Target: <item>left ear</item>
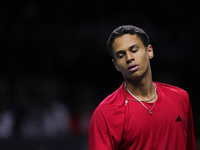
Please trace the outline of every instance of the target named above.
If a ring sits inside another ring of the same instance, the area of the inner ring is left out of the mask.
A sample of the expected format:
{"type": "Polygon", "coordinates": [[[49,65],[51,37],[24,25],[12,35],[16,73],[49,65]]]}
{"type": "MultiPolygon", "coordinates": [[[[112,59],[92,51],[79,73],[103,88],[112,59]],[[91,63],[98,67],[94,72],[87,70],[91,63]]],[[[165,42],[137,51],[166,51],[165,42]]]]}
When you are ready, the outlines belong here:
{"type": "Polygon", "coordinates": [[[149,45],[147,48],[148,55],[149,59],[152,59],[154,56],[153,49],[152,45],[149,45]]]}

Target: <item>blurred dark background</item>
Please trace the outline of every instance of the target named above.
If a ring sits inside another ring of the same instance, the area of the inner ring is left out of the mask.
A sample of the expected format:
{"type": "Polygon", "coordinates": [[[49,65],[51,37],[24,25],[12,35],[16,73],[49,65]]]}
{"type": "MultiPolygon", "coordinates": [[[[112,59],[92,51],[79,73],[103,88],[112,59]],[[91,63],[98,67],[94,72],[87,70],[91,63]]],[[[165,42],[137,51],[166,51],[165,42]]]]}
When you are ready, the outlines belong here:
{"type": "Polygon", "coordinates": [[[55,1],[21,0],[17,1],[11,0],[4,0],[0,2],[0,149],[13,150],[51,150],[55,149],[60,150],[64,149],[73,150],[87,150],[87,142],[89,122],[92,113],[101,100],[118,88],[123,81],[122,75],[116,71],[112,63],[106,48],[106,42],[112,30],[121,25],[130,24],[143,28],[150,35],[150,42],[154,48],[154,58],[151,62],[154,81],[162,82],[178,86],[188,91],[193,109],[195,132],[197,144],[197,150],[200,146],[200,108],[199,96],[200,72],[199,67],[200,61],[199,38],[200,30],[199,28],[200,24],[199,13],[200,3],[195,0],[186,1],[158,0],[147,1],[109,0],[110,1],[103,0],[99,1],[93,0],[86,1],[68,0],[55,1]]]}

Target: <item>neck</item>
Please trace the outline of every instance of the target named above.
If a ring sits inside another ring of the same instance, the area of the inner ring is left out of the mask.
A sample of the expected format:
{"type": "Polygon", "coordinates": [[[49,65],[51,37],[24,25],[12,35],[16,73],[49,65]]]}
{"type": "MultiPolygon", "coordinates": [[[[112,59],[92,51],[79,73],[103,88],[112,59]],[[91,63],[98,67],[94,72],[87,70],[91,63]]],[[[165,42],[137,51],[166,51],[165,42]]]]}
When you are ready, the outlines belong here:
{"type": "Polygon", "coordinates": [[[134,95],[139,99],[141,99],[145,101],[145,100],[149,100],[150,99],[155,95],[154,86],[151,78],[147,80],[145,79],[135,81],[125,80],[126,84],[126,86],[130,92],[134,95]]]}

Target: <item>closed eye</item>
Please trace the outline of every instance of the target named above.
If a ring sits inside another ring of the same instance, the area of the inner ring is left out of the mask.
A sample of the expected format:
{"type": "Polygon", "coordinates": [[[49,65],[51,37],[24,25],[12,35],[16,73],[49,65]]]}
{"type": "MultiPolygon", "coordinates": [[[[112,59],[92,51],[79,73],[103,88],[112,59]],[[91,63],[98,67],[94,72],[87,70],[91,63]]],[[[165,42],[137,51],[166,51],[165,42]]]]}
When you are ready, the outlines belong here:
{"type": "Polygon", "coordinates": [[[134,53],[138,51],[138,49],[135,49],[131,50],[132,53],[134,53]]]}
{"type": "Polygon", "coordinates": [[[126,52],[122,51],[118,51],[116,54],[116,57],[119,58],[123,58],[125,56],[126,52]]]}
{"type": "Polygon", "coordinates": [[[120,53],[122,54],[118,54],[118,58],[123,58],[124,56],[124,54],[120,53]]]}
{"type": "Polygon", "coordinates": [[[137,44],[133,45],[128,49],[133,53],[134,53],[138,51],[139,47],[139,45],[137,44]]]}

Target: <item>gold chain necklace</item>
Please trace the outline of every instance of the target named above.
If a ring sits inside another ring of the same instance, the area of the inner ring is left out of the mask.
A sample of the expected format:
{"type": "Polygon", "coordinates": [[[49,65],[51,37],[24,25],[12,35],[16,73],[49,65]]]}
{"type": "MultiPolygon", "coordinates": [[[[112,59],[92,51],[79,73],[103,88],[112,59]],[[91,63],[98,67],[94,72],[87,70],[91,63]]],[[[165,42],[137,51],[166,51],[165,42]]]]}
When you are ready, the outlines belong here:
{"type": "MultiPolygon", "coordinates": [[[[135,101],[136,102],[140,102],[137,100],[127,98],[127,96],[125,90],[125,83],[124,85],[124,93],[127,100],[135,101]]],[[[156,95],[155,93],[154,97],[147,101],[139,100],[142,102],[149,102],[153,100],[156,96],[156,95]]]]}
{"type": "MultiPolygon", "coordinates": [[[[126,84],[125,82],[124,87],[124,91],[126,99],[125,104],[126,106],[128,102],[128,100],[136,101],[132,99],[128,99],[126,95],[125,89],[126,87],[126,89],[129,93],[131,96],[132,96],[139,102],[149,111],[150,115],[152,115],[152,111],[155,105],[155,104],[157,97],[156,98],[157,92],[154,84],[155,96],[154,95],[155,100],[154,103],[151,109],[150,110],[143,104],[141,100],[140,100],[136,97],[127,89],[126,84]]],[[[149,99],[148,101],[150,101],[149,99]]],[[[147,102],[146,100],[145,102],[147,102]]]]}

